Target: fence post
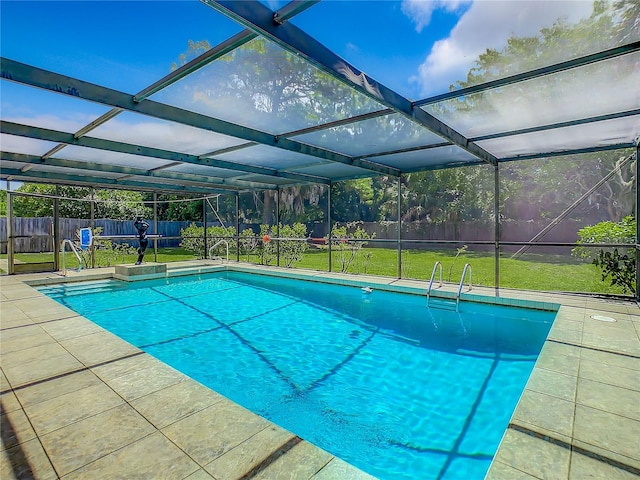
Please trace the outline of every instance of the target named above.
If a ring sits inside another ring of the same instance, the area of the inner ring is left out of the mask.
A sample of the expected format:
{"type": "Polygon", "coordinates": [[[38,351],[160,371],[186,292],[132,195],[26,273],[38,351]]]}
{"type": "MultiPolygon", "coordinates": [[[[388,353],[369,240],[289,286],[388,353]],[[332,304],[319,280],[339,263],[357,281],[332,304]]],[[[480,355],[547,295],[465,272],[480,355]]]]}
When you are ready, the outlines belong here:
{"type": "Polygon", "coordinates": [[[635,172],[636,180],[635,184],[636,190],[636,244],[635,248],[636,258],[636,303],[640,303],[640,246],[637,244],[640,243],[640,222],[638,219],[638,207],[640,207],[640,190],[637,185],[640,185],[638,181],[638,173],[640,170],[638,167],[638,163],[640,163],[640,137],[636,141],[636,167],[635,172]]]}
{"type": "Polygon", "coordinates": [[[328,195],[327,208],[328,234],[328,251],[329,259],[328,271],[332,273],[332,223],[331,212],[332,208],[331,203],[331,189],[332,183],[329,181],[327,197],[328,195]]]}
{"type": "Polygon", "coordinates": [[[204,259],[208,259],[207,238],[207,217],[206,202],[206,198],[203,198],[202,203],[203,207],[202,208],[203,216],[204,238],[204,259]]]}
{"type": "Polygon", "coordinates": [[[276,192],[276,236],[278,239],[276,242],[277,263],[276,264],[279,268],[280,264],[280,239],[279,241],[280,235],[280,189],[281,188],[277,187],[276,192]]]}
{"type": "Polygon", "coordinates": [[[237,262],[240,262],[240,234],[239,230],[240,226],[239,217],[239,193],[235,191],[235,208],[236,230],[236,256],[237,262]]]}
{"type": "Polygon", "coordinates": [[[402,173],[398,178],[397,208],[397,237],[398,275],[398,279],[402,279],[402,255],[401,232],[401,212],[402,208],[401,203],[401,189],[402,173]]]}
{"type": "MultiPolygon", "coordinates": [[[[153,197],[153,213],[154,221],[154,234],[158,235],[158,229],[157,206],[157,192],[154,192],[153,197]]],[[[154,244],[154,262],[158,263],[157,262],[158,248],[158,238],[154,236],[153,240],[154,244]]]]}
{"type": "Polygon", "coordinates": [[[54,259],[54,271],[58,271],[60,264],[60,235],[59,212],[59,206],[58,189],[56,186],[56,196],[53,202],[53,223],[54,221],[53,230],[53,237],[54,259]]]}
{"type": "Polygon", "coordinates": [[[7,242],[8,274],[11,275],[15,274],[14,263],[14,231],[13,224],[14,220],[13,215],[13,194],[12,194],[9,181],[7,181],[7,242]]]}
{"type": "MultiPolygon", "coordinates": [[[[91,211],[90,225],[92,233],[95,228],[95,188],[91,187],[91,201],[90,203],[91,211]]],[[[91,258],[91,268],[95,268],[95,243],[92,241],[90,248],[91,258]]]]}
{"type": "Polygon", "coordinates": [[[495,249],[494,253],[495,273],[494,281],[495,285],[495,293],[496,297],[499,297],[500,274],[500,237],[501,233],[500,224],[500,199],[499,162],[494,167],[494,210],[495,214],[494,231],[494,241],[495,249]]]}

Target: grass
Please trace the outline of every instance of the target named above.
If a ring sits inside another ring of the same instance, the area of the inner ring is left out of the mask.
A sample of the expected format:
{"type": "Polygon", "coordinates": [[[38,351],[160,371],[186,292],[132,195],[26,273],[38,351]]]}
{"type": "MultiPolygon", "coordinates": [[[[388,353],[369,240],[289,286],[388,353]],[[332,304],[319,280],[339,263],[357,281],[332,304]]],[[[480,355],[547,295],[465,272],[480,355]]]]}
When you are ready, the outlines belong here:
{"type": "MultiPolygon", "coordinates": [[[[500,259],[500,287],[531,290],[620,294],[621,290],[601,281],[600,270],[595,266],[568,256],[554,255],[527,254],[517,259],[512,259],[505,255],[500,259]]],[[[473,285],[494,286],[495,265],[493,253],[463,252],[456,257],[456,251],[441,251],[405,250],[402,254],[402,278],[429,280],[436,260],[442,264],[443,279],[457,284],[460,280],[464,266],[468,262],[472,267],[473,285]]],[[[349,273],[397,277],[398,269],[397,253],[396,249],[364,248],[346,270],[349,273]]],[[[313,248],[307,250],[303,258],[295,267],[324,271],[328,271],[328,256],[326,248],[313,248]]],[[[196,259],[194,255],[182,248],[159,248],[157,261],[163,263],[196,259]]],[[[40,254],[16,254],[16,259],[26,262],[44,262],[53,260],[52,252],[40,254]]],[[[110,264],[134,263],[138,255],[120,255],[110,264]]],[[[333,251],[333,271],[339,272],[343,269],[339,251],[333,251]]],[[[65,260],[67,268],[77,268],[78,262],[71,252],[67,252],[65,260]]],[[[153,250],[148,250],[144,257],[147,262],[154,260],[153,250]]],[[[97,252],[97,265],[106,265],[106,261],[97,252]]],[[[260,263],[258,255],[250,255],[249,262],[260,263]]],[[[247,255],[240,255],[240,261],[247,261],[247,255]]],[[[230,252],[230,258],[235,260],[235,252],[230,252]]],[[[3,254],[0,258],[7,258],[3,254]]]]}

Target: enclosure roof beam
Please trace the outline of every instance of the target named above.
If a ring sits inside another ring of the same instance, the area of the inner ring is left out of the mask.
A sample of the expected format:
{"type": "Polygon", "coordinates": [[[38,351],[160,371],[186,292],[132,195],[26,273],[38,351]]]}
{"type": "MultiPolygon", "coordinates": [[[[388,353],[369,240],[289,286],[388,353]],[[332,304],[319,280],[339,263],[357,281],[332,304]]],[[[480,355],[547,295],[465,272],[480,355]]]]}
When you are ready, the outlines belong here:
{"type": "Polygon", "coordinates": [[[549,152],[529,154],[519,155],[508,157],[504,157],[500,159],[500,162],[506,162],[520,160],[525,160],[541,158],[549,158],[553,157],[573,155],[597,152],[633,148],[636,146],[634,142],[625,142],[616,144],[592,147],[549,152]]]}
{"type": "MultiPolygon", "coordinates": [[[[288,138],[300,135],[328,129],[340,126],[349,125],[357,122],[382,116],[393,113],[393,110],[389,109],[382,109],[384,110],[375,111],[325,123],[314,126],[292,131],[279,135],[279,137],[284,137],[288,138]]],[[[203,157],[214,156],[240,150],[257,145],[254,141],[242,144],[224,148],[200,155],[203,157]]],[[[358,156],[353,159],[362,159],[366,156],[358,156]]]]}
{"type": "Polygon", "coordinates": [[[29,167],[40,165],[47,165],[59,167],[78,169],[93,172],[118,173],[129,176],[144,176],[162,179],[176,180],[205,185],[214,185],[220,188],[239,189],[257,189],[272,190],[277,188],[273,185],[265,183],[223,178],[219,178],[178,172],[171,172],[154,169],[147,170],[139,168],[115,165],[103,163],[88,162],[59,158],[49,158],[45,159],[40,156],[0,151],[0,160],[24,163],[29,167]]]}
{"type": "Polygon", "coordinates": [[[355,166],[381,174],[399,176],[400,170],[362,160],[354,161],[352,157],[257,130],[212,117],[146,99],[136,103],[129,94],[21,63],[0,56],[2,70],[0,76],[4,79],[27,85],[126,110],[207,130],[266,145],[316,157],[326,160],[355,166]]]}
{"type": "Polygon", "coordinates": [[[211,189],[200,187],[195,187],[178,185],[174,185],[166,183],[157,183],[139,182],[126,180],[120,181],[117,179],[94,176],[59,174],[61,173],[47,172],[46,177],[43,177],[40,172],[30,170],[24,172],[19,169],[3,168],[0,173],[0,177],[5,178],[9,177],[16,180],[33,183],[56,183],[74,185],[101,186],[107,188],[112,188],[130,190],[139,190],[174,193],[224,194],[236,193],[232,191],[211,189]]]}
{"type": "Polygon", "coordinates": [[[474,137],[470,140],[476,141],[480,141],[517,135],[537,132],[580,125],[597,122],[621,118],[637,115],[640,115],[640,109],[634,109],[621,112],[590,117],[574,120],[526,128],[485,135],[474,137]]]}
{"type": "Polygon", "coordinates": [[[329,179],[308,175],[276,171],[278,170],[257,166],[253,166],[209,158],[203,158],[193,155],[126,143],[86,136],[75,138],[73,134],[43,128],[24,125],[6,121],[0,121],[0,132],[13,135],[103,150],[151,157],[166,160],[220,168],[261,175],[285,178],[301,182],[322,183],[327,184],[329,179]]]}
{"type": "MultiPolygon", "coordinates": [[[[138,102],[154,94],[212,62],[242,46],[257,37],[258,35],[249,29],[245,29],[195,58],[172,72],[143,90],[134,96],[134,101],[138,102]]],[[[286,5],[275,14],[280,22],[287,21],[320,1],[318,0],[310,1],[294,1],[286,5]]]]}
{"type": "MultiPolygon", "coordinates": [[[[580,125],[610,120],[631,116],[640,115],[640,109],[634,109],[625,111],[561,122],[501,132],[474,137],[470,137],[469,140],[475,142],[524,134],[580,125]]],[[[425,150],[452,145],[449,141],[441,143],[421,146],[410,147],[391,151],[386,151],[353,157],[357,159],[362,158],[372,158],[394,154],[405,153],[413,151],[425,150]]],[[[410,172],[415,170],[403,170],[403,173],[410,172]]]]}
{"type": "Polygon", "coordinates": [[[481,92],[488,90],[539,77],[552,74],[617,57],[618,56],[635,52],[640,50],[640,41],[636,41],[628,44],[552,65],[517,74],[445,93],[414,102],[414,106],[420,106],[437,103],[446,100],[481,92]]]}
{"type": "Polygon", "coordinates": [[[414,109],[411,102],[394,91],[372,79],[345,61],[312,37],[291,23],[279,24],[274,21],[272,12],[259,1],[223,0],[201,0],[202,2],[247,27],[271,40],[291,52],[302,57],[334,78],[403,115],[443,137],[477,157],[493,165],[497,164],[497,158],[419,107],[414,109]]]}

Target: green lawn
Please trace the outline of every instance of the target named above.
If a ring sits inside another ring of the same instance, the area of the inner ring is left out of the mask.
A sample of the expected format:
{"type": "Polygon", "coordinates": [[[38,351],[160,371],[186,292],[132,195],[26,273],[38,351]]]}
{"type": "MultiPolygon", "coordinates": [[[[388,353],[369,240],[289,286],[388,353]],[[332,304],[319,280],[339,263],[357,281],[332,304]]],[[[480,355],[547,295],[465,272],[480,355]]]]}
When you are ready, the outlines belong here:
{"type": "MultiPolygon", "coordinates": [[[[561,291],[620,294],[620,289],[602,282],[599,269],[588,262],[581,262],[572,257],[553,255],[527,254],[518,259],[512,259],[505,255],[500,260],[500,287],[530,290],[561,291]]],[[[407,278],[429,280],[436,260],[442,263],[443,280],[458,284],[465,264],[472,264],[473,285],[493,286],[495,273],[494,254],[488,253],[464,252],[455,259],[455,252],[447,251],[425,251],[407,250],[402,253],[402,277],[407,278]]],[[[348,273],[378,275],[396,277],[398,269],[397,254],[396,249],[364,248],[347,270],[348,273]]],[[[328,256],[326,248],[309,248],[300,262],[296,263],[295,267],[324,271],[328,271],[328,256]]],[[[194,259],[194,255],[182,248],[160,248],[158,252],[158,262],[171,262],[194,259]]],[[[50,252],[40,254],[15,254],[18,260],[26,262],[53,261],[53,256],[50,252]]],[[[111,259],[110,264],[135,263],[137,255],[120,255],[115,259],[111,259]]],[[[333,250],[333,271],[341,271],[342,263],[339,252],[333,250]]],[[[77,261],[72,253],[67,252],[65,260],[67,268],[77,268],[77,261]]],[[[154,261],[153,250],[148,250],[145,256],[145,261],[154,261]]],[[[107,265],[105,260],[98,251],[97,258],[98,265],[107,265]]],[[[260,263],[258,255],[250,255],[249,260],[254,263],[260,263]]],[[[236,259],[235,252],[230,252],[230,259],[236,259]]],[[[247,255],[241,255],[241,261],[247,261],[247,255]]]]}

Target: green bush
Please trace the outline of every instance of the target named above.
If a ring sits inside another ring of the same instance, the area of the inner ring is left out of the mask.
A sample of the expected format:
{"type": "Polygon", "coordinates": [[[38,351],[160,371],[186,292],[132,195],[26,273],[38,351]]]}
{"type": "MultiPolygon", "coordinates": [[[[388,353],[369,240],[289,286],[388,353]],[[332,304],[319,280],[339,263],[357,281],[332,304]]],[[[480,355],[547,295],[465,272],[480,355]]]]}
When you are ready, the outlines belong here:
{"type": "MultiPolygon", "coordinates": [[[[182,239],[180,245],[186,250],[192,253],[199,258],[204,258],[210,252],[205,252],[204,233],[204,227],[192,223],[188,226],[180,231],[182,239]]],[[[223,238],[228,241],[235,236],[235,228],[231,226],[227,227],[215,226],[207,227],[207,248],[210,248],[223,238]]],[[[226,246],[222,243],[212,251],[212,255],[222,256],[226,256],[226,246]]]]}
{"type": "Polygon", "coordinates": [[[239,241],[239,247],[241,252],[247,254],[247,262],[251,261],[250,260],[250,255],[255,251],[258,246],[260,242],[259,238],[254,233],[252,229],[248,228],[240,232],[239,241]]]}
{"type": "Polygon", "coordinates": [[[286,267],[292,267],[294,263],[301,261],[307,248],[306,235],[307,237],[307,229],[305,225],[301,223],[296,223],[293,225],[288,225],[280,226],[280,238],[291,238],[302,239],[300,240],[280,240],[280,254],[286,267]]]}
{"type": "Polygon", "coordinates": [[[260,225],[259,243],[257,249],[259,253],[262,265],[269,265],[276,259],[277,251],[276,243],[271,240],[275,235],[272,226],[267,224],[260,225]]]}
{"type": "Polygon", "coordinates": [[[579,239],[578,243],[586,245],[583,247],[575,247],[571,254],[590,261],[601,269],[603,283],[609,280],[611,285],[621,287],[623,293],[629,292],[635,294],[636,290],[636,266],[635,253],[636,221],[630,215],[617,222],[605,221],[592,226],[584,227],[578,231],[579,239]],[[617,247],[601,248],[594,253],[592,248],[586,247],[591,244],[605,243],[630,243],[629,248],[618,249],[617,247]]]}
{"type": "MultiPolygon", "coordinates": [[[[332,229],[331,236],[332,249],[338,252],[338,258],[340,262],[341,272],[346,272],[353,262],[355,273],[359,273],[359,263],[360,251],[368,242],[366,241],[375,238],[375,233],[370,235],[355,222],[353,222],[339,227],[335,224],[332,229]]],[[[366,268],[370,260],[370,256],[363,258],[363,267],[366,274],[366,268]]]]}

